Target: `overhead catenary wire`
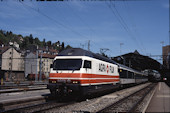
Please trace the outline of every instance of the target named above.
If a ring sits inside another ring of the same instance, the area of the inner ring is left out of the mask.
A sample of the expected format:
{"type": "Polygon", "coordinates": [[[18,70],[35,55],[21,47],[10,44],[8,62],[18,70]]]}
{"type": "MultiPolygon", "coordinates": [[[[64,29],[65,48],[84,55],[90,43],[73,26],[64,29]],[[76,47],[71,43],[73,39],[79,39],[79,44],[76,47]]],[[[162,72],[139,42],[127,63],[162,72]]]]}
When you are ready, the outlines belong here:
{"type": "Polygon", "coordinates": [[[94,28],[93,30],[86,21],[80,16],[76,13],[75,13],[73,8],[68,4],[66,2],[66,4],[71,10],[76,17],[78,17],[81,22],[85,24],[83,25],[87,25],[86,26],[89,30],[91,33],[95,34],[94,28]]]}
{"type": "MultiPolygon", "coordinates": [[[[21,2],[23,5],[28,7],[40,14],[53,21],[56,23],[58,23],[56,24],[66,28],[79,35],[82,36],[81,34],[75,31],[72,31],[74,30],[65,25],[59,22],[54,19],[43,13],[39,10],[37,10],[34,8],[28,5],[21,2]]],[[[92,30],[94,33],[94,30],[89,27],[88,27],[92,33],[92,30]]],[[[82,23],[83,21],[81,18],[81,17],[78,16],[81,21],[82,20],[82,23]]],[[[74,14],[76,15],[75,12],[74,14]]],[[[70,8],[71,8],[71,7],[70,6],[70,8]]],[[[84,23],[85,23],[86,22],[84,22],[84,23]]],[[[84,36],[83,35],[83,37],[84,37],[84,36]]]]}
{"type": "MultiPolygon", "coordinates": [[[[23,5],[28,7],[29,8],[30,8],[40,14],[51,20],[55,22],[61,26],[63,27],[67,27],[68,29],[72,31],[72,30],[73,29],[69,28],[61,23],[57,21],[45,14],[41,12],[41,11],[34,8],[21,2],[23,5]]],[[[89,30],[90,31],[92,31],[90,32],[94,34],[95,31],[89,26],[88,25],[80,16],[75,13],[73,14],[76,15],[82,22],[82,23],[86,24],[86,25],[89,30]]],[[[97,43],[93,44],[97,47],[96,44],[97,44],[99,48],[101,48],[101,45],[98,45],[97,43]]],[[[76,32],[76,35],[77,34],[81,36],[82,36],[82,35],[76,32]]],[[[67,5],[68,7],[72,9],[68,4],[67,5]]],[[[75,31],[73,31],[74,32],[75,34],[75,31]]],[[[92,41],[91,39],[90,41],[92,41]]],[[[94,43],[94,41],[92,42],[94,43]]],[[[83,35],[83,37],[84,37],[84,36],[83,35]]]]}
{"type": "MultiPolygon", "coordinates": [[[[58,25],[67,29],[78,35],[85,37],[87,36],[84,36],[78,32],[67,26],[56,20],[51,17],[50,17],[44,13],[38,10],[37,10],[34,8],[28,5],[26,6],[29,7],[33,10],[44,16],[49,19],[53,21],[58,25]]],[[[132,33],[131,33],[129,28],[128,27],[119,13],[116,8],[117,7],[113,7],[117,10],[115,10],[116,12],[115,13],[119,18],[119,19],[122,24],[124,28],[133,39],[134,40],[136,40],[132,33]]],[[[91,31],[95,31],[93,30],[88,26],[88,27],[90,30],[91,31]]],[[[85,22],[80,18],[82,17],[78,18],[83,21],[81,22],[85,22]]],[[[110,3],[113,5],[113,4],[111,1],[110,3]]],[[[21,3],[24,5],[27,5],[23,3],[21,3]]],[[[69,6],[68,3],[67,5],[69,6]]],[[[111,9],[111,4],[110,7],[111,9]]],[[[74,14],[76,15],[75,12],[74,14]]],[[[78,15],[77,17],[79,17],[78,15]]]]}
{"type": "Polygon", "coordinates": [[[126,32],[127,32],[131,39],[135,41],[138,46],[140,47],[141,51],[143,51],[143,50],[139,45],[136,38],[134,36],[126,23],[123,18],[120,14],[115,6],[116,5],[111,2],[113,1],[108,2],[110,3],[106,2],[105,1],[106,4],[109,8],[112,13],[117,19],[118,21],[126,32]]]}
{"type": "Polygon", "coordinates": [[[143,48],[143,51],[146,55],[146,49],[143,44],[144,43],[140,40],[141,38],[141,37],[138,31],[137,26],[135,22],[135,20],[133,16],[130,12],[129,10],[130,10],[129,6],[127,1],[124,0],[123,2],[126,9],[124,10],[128,13],[127,16],[129,16],[129,20],[131,21],[133,27],[131,27],[135,29],[133,29],[134,31],[134,32],[136,35],[137,36],[142,48],[143,48]]]}
{"type": "MultiPolygon", "coordinates": [[[[135,36],[134,36],[126,23],[123,18],[118,11],[115,5],[114,8],[121,20],[124,25],[125,25],[126,29],[126,30],[134,41],[138,44],[136,45],[139,45],[135,36]]],[[[112,2],[111,1],[111,3],[112,3],[112,2]]],[[[142,50],[142,49],[141,48],[141,50],[142,50]]]]}
{"type": "MultiPolygon", "coordinates": [[[[41,18],[39,18],[39,23],[40,21],[43,25],[44,23],[44,26],[49,26],[49,24],[48,24],[44,22],[43,22],[41,18]]],[[[24,7],[24,5],[22,4],[24,8],[32,14],[32,12],[27,8],[29,7],[24,7]]],[[[32,5],[34,5],[33,2],[32,3],[31,1],[32,5]]],[[[37,10],[39,11],[39,7],[37,10]]],[[[37,11],[37,13],[38,13],[38,12],[37,11]]]]}
{"type": "Polygon", "coordinates": [[[53,18],[47,15],[39,10],[36,9],[28,5],[23,3],[24,2],[19,2],[22,4],[27,7],[28,7],[33,10],[37,12],[41,15],[47,18],[52,21],[57,25],[64,28],[69,30],[75,34],[83,37],[87,38],[89,37],[85,36],[74,30],[68,26],[65,25],[53,18]]]}

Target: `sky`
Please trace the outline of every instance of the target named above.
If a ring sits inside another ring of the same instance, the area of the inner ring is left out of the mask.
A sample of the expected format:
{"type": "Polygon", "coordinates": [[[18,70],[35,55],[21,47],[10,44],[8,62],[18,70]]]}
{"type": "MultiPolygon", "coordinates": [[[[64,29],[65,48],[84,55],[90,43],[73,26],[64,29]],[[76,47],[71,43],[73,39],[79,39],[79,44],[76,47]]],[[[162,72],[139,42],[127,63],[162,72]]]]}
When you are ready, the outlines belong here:
{"type": "Polygon", "coordinates": [[[128,53],[137,50],[140,54],[145,55],[162,55],[162,45],[164,46],[169,44],[169,0],[116,0],[108,1],[110,0],[102,1],[87,1],[73,0],[53,2],[38,2],[34,0],[24,0],[23,2],[19,2],[19,0],[3,0],[0,4],[0,29],[7,31],[11,31],[16,34],[20,34],[24,36],[28,36],[32,34],[34,38],[37,37],[41,40],[46,39],[46,41],[52,41],[53,43],[58,41],[63,42],[67,45],[71,45],[73,47],[78,47],[83,48],[87,50],[88,46],[88,42],[90,41],[90,50],[95,53],[99,53],[101,48],[105,48],[110,49],[104,53],[111,57],[113,57],[128,53]],[[164,42],[163,44],[160,42],[164,42]]]}

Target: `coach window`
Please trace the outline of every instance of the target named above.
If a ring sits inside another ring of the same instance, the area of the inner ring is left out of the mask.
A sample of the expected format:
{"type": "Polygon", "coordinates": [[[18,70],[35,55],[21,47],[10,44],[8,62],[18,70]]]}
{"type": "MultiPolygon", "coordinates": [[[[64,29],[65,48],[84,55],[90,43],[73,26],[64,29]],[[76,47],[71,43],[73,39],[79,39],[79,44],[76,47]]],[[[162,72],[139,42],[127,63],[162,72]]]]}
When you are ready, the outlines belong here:
{"type": "Polygon", "coordinates": [[[133,73],[129,71],[128,72],[128,78],[133,78],[133,74],[132,76],[133,73]]]}
{"type": "Polygon", "coordinates": [[[120,75],[120,78],[127,78],[127,71],[126,70],[120,69],[119,71],[120,75]]]}
{"type": "Polygon", "coordinates": [[[87,68],[91,69],[91,61],[89,61],[85,60],[84,63],[84,64],[83,68],[87,68]]]}

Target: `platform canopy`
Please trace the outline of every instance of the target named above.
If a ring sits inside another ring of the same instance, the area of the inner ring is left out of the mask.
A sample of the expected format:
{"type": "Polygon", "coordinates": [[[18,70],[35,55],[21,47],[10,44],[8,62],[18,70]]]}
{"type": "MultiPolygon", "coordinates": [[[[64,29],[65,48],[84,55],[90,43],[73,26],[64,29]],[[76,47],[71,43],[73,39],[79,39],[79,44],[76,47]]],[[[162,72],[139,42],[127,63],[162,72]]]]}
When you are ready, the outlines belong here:
{"type": "Polygon", "coordinates": [[[164,66],[157,61],[147,56],[141,55],[136,49],[135,52],[128,53],[120,56],[114,57],[112,57],[112,61],[113,60],[117,62],[125,65],[134,69],[139,70],[137,71],[142,71],[146,69],[155,70],[161,73],[163,73],[163,71],[165,68],[164,66]]]}

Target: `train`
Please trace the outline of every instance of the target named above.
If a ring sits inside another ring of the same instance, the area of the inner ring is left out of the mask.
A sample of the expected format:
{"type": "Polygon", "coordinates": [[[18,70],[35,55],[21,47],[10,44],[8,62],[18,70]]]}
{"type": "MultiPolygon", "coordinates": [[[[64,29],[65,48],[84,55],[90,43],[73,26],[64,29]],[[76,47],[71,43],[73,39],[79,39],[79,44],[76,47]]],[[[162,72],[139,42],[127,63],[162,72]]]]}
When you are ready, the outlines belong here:
{"type": "Polygon", "coordinates": [[[83,96],[106,91],[121,87],[125,85],[142,83],[148,81],[148,76],[146,73],[140,72],[126,66],[119,64],[112,60],[99,54],[96,54],[90,51],[85,50],[80,48],[70,48],[62,51],[56,56],[52,65],[51,66],[49,77],[49,83],[47,87],[50,91],[52,95],[61,96],[65,96],[73,94],[74,95],[79,95],[83,96]]]}

